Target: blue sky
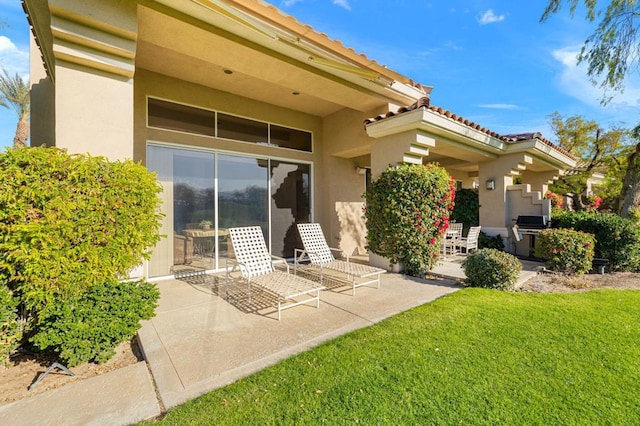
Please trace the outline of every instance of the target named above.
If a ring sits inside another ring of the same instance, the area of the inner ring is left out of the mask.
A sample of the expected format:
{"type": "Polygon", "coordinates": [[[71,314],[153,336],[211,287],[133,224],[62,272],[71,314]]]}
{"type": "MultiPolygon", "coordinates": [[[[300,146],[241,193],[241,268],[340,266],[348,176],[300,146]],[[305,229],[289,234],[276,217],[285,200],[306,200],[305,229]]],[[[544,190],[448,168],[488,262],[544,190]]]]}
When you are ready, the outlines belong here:
{"type": "MultiPolygon", "coordinates": [[[[627,82],[624,93],[616,95],[605,108],[600,105],[602,90],[590,83],[584,66],[577,66],[575,56],[595,25],[586,22],[582,13],[571,19],[566,8],[543,24],[538,21],[547,1],[481,0],[271,0],[273,5],[358,52],[426,86],[433,86],[431,102],[501,134],[541,131],[547,139],[555,140],[548,123],[550,114],[556,111],[565,116],[576,115],[595,120],[605,129],[620,124],[632,127],[640,122],[640,78],[636,75],[627,82]]],[[[12,73],[28,76],[28,26],[18,0],[0,0],[0,18],[8,24],[0,30],[0,65],[12,73]]],[[[0,147],[11,144],[16,124],[15,112],[0,107],[0,147]]]]}

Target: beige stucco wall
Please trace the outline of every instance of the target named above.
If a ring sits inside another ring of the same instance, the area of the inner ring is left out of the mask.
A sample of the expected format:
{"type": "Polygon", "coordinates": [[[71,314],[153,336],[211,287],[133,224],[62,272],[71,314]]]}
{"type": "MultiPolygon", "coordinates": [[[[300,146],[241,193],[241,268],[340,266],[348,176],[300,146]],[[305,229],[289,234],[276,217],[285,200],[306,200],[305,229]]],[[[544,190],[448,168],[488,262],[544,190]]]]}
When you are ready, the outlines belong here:
{"type": "Polygon", "coordinates": [[[106,73],[82,68],[72,64],[62,63],[56,66],[56,94],[55,98],[56,122],[56,146],[67,149],[71,153],[90,153],[95,156],[104,156],[112,160],[129,158],[133,157],[133,82],[106,73]]]}
{"type": "Polygon", "coordinates": [[[324,229],[328,243],[333,247],[340,248],[349,255],[366,253],[366,227],[363,217],[364,197],[366,176],[357,172],[358,167],[371,166],[371,151],[378,142],[367,135],[363,123],[365,119],[381,113],[389,106],[381,105],[380,109],[364,113],[348,109],[344,109],[323,119],[323,160],[324,168],[320,174],[322,180],[320,188],[326,195],[325,203],[317,206],[325,219],[324,229]]]}
{"type": "Polygon", "coordinates": [[[134,159],[145,162],[146,154],[146,144],[148,140],[174,143],[182,145],[274,157],[314,163],[314,167],[322,169],[322,143],[323,139],[322,122],[320,118],[235,95],[141,69],[137,69],[135,77],[135,116],[134,159]],[[146,115],[147,97],[153,97],[206,109],[214,110],[312,132],[313,136],[313,153],[272,147],[190,134],[149,128],[146,125],[146,115]]]}
{"type": "Polygon", "coordinates": [[[52,80],[47,74],[41,58],[39,49],[32,34],[30,36],[30,83],[31,87],[30,98],[30,146],[39,146],[43,145],[51,146],[55,145],[55,89],[52,80]]]}

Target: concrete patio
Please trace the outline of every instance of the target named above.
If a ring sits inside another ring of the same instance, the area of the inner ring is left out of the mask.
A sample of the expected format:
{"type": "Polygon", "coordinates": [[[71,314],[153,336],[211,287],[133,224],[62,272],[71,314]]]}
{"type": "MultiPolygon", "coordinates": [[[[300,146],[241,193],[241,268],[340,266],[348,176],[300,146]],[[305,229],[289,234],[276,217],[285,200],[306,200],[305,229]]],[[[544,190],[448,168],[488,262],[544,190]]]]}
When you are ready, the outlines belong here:
{"type": "MultiPolygon", "coordinates": [[[[383,274],[381,288],[359,287],[353,297],[349,287],[335,287],[322,293],[320,307],[300,306],[283,312],[282,320],[278,321],[270,296],[253,291],[252,304],[248,303],[244,287],[236,285],[229,288],[229,295],[219,277],[204,274],[157,282],[162,297],[154,319],[145,322],[137,335],[147,361],[0,407],[0,424],[24,425],[31,424],[71,425],[78,424],[129,424],[158,415],[164,410],[237,380],[286,358],[350,331],[369,326],[398,313],[426,303],[462,288],[458,281],[464,277],[458,258],[451,258],[437,266],[426,280],[391,273],[383,274]]],[[[533,276],[539,264],[523,262],[525,266],[520,282],[533,276]]]]}

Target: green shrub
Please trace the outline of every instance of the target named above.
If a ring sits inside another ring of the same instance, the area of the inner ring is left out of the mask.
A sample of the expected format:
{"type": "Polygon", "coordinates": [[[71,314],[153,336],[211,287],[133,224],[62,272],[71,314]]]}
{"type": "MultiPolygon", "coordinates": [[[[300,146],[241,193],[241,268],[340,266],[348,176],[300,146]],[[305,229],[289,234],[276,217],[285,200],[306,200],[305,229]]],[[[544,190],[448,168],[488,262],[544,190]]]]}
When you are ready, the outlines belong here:
{"type": "Polygon", "coordinates": [[[479,225],[479,207],[480,209],[478,189],[464,188],[456,191],[455,198],[455,205],[451,213],[450,221],[453,221],[464,224],[463,235],[467,235],[470,227],[479,225]]]}
{"type": "Polygon", "coordinates": [[[159,298],[159,292],[156,286],[145,281],[125,282],[109,281],[101,285],[95,285],[83,296],[60,303],[48,311],[48,315],[41,319],[37,333],[29,339],[38,349],[53,349],[68,366],[72,366],[91,361],[100,363],[105,362],[114,355],[116,345],[132,338],[140,327],[140,321],[152,318],[159,298]]]}
{"type": "Polygon", "coordinates": [[[548,229],[542,231],[537,234],[535,250],[535,255],[540,258],[547,259],[547,265],[554,270],[569,274],[583,274],[587,272],[591,269],[594,256],[595,239],[593,235],[583,232],[570,229],[548,229]]]}
{"type": "Polygon", "coordinates": [[[407,274],[417,275],[424,273],[434,266],[440,253],[442,235],[448,227],[449,215],[455,195],[454,188],[455,183],[444,169],[436,165],[429,164],[424,166],[420,165],[403,165],[389,168],[370,184],[366,194],[366,207],[365,214],[368,232],[368,249],[377,254],[386,257],[393,263],[402,263],[407,274]]]}
{"type": "Polygon", "coordinates": [[[569,228],[588,233],[593,234],[595,238],[595,257],[609,259],[609,266],[612,271],[635,271],[640,270],[640,227],[632,220],[623,218],[614,214],[602,214],[594,213],[565,211],[553,216],[553,226],[557,228],[569,228]]]}
{"type": "Polygon", "coordinates": [[[490,237],[481,231],[479,235],[478,242],[479,248],[491,248],[499,250],[504,251],[504,243],[503,239],[500,235],[496,235],[492,237],[490,237]]]}
{"type": "Polygon", "coordinates": [[[6,365],[12,352],[18,347],[22,334],[22,330],[18,319],[17,308],[19,301],[11,292],[4,282],[0,282],[0,365],[6,365]]]}
{"type": "Polygon", "coordinates": [[[488,248],[484,248],[471,253],[463,260],[462,266],[466,276],[465,285],[472,287],[477,287],[511,291],[513,290],[519,276],[522,266],[516,257],[508,253],[499,250],[488,248]]]}
{"type": "Polygon", "coordinates": [[[145,167],[132,161],[110,162],[103,158],[68,154],[61,149],[40,147],[8,150],[0,155],[0,279],[5,279],[28,311],[37,315],[47,307],[68,299],[79,297],[91,287],[116,278],[122,278],[145,258],[149,258],[148,249],[159,241],[159,193],[161,189],[155,178],[145,167]]]}

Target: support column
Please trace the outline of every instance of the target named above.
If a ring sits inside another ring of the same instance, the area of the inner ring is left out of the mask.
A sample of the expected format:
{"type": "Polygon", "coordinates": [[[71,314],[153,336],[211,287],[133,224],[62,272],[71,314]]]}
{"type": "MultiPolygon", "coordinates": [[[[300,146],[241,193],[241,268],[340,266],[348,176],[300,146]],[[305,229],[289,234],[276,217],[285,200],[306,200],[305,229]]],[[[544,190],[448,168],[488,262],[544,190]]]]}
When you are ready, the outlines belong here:
{"type": "Polygon", "coordinates": [[[133,81],[137,31],[136,2],[86,0],[49,0],[54,65],[50,71],[55,84],[55,108],[56,146],[67,149],[72,153],[89,153],[95,156],[104,156],[112,160],[133,157],[134,111],[133,81]]]}
{"type": "Polygon", "coordinates": [[[481,163],[479,169],[479,184],[480,222],[484,229],[488,228],[488,235],[496,235],[503,232],[510,223],[506,194],[507,188],[513,184],[513,177],[521,173],[519,172],[525,169],[527,164],[532,164],[532,158],[525,154],[512,154],[503,156],[488,162],[481,163]],[[494,182],[494,189],[488,189],[488,182],[494,182]]]}

